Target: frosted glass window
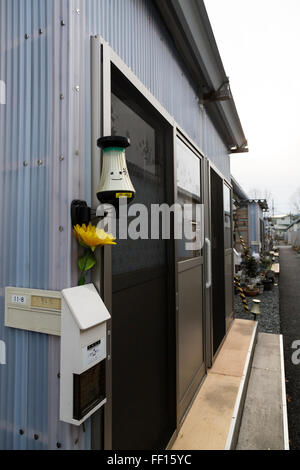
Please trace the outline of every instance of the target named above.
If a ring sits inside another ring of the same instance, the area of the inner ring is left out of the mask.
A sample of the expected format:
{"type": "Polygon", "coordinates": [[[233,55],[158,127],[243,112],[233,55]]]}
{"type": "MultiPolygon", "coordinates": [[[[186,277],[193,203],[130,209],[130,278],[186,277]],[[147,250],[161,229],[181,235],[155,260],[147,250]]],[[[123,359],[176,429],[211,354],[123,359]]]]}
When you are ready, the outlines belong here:
{"type": "MultiPolygon", "coordinates": [[[[193,204],[192,226],[193,224],[192,230],[194,231],[199,228],[196,222],[196,205],[201,203],[201,184],[200,180],[201,172],[200,166],[201,164],[200,159],[179,139],[177,139],[177,150],[176,154],[177,162],[177,202],[183,206],[185,204],[193,204]]],[[[178,260],[182,261],[200,256],[201,252],[200,250],[186,250],[186,242],[191,242],[183,237],[183,239],[178,241],[178,260]]]]}

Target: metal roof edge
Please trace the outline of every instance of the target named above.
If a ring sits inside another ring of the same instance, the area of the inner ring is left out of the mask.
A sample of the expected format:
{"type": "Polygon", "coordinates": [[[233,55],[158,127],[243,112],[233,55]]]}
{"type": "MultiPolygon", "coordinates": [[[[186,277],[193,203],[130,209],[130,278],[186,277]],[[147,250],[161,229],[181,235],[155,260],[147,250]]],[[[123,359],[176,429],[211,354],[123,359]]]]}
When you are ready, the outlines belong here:
{"type": "Polygon", "coordinates": [[[243,200],[247,200],[249,199],[247,194],[246,193],[234,177],[231,174],[231,181],[233,189],[233,192],[237,194],[238,197],[243,200]]]}
{"type": "MultiPolygon", "coordinates": [[[[228,78],[226,75],[206,9],[203,0],[170,0],[167,2],[159,0],[155,0],[158,9],[171,35],[180,54],[192,77],[196,82],[199,88],[199,97],[201,98],[204,92],[216,91],[228,78]]],[[[208,113],[211,117],[216,127],[227,146],[230,153],[248,152],[247,142],[234,101],[233,97],[227,101],[218,101],[204,105],[208,113]]]]}

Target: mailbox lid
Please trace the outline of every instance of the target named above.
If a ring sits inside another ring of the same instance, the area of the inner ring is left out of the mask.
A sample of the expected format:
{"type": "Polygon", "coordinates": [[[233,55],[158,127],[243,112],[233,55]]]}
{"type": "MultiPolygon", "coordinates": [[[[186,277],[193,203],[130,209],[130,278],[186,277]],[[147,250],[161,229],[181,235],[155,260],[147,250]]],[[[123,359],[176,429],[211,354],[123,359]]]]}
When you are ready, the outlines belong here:
{"type": "Polygon", "coordinates": [[[85,285],[64,289],[62,291],[62,298],[67,304],[74,317],[75,320],[81,330],[85,330],[109,320],[111,316],[104,303],[93,284],[89,284],[85,285]]]}

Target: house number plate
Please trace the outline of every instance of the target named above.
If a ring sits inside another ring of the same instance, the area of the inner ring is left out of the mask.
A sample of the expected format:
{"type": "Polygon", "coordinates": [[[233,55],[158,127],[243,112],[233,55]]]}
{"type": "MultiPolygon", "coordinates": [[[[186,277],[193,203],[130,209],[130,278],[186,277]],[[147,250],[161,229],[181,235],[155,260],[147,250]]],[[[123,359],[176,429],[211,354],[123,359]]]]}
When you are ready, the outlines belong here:
{"type": "Polygon", "coordinates": [[[12,295],[11,300],[12,303],[14,303],[26,305],[26,296],[22,295],[12,295]]]}

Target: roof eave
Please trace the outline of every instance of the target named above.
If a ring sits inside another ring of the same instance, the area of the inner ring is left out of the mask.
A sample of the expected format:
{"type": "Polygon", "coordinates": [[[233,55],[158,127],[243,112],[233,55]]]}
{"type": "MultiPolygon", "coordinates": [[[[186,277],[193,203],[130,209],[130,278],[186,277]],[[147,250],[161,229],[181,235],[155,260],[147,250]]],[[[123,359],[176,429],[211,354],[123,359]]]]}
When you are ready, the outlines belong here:
{"type": "MultiPolygon", "coordinates": [[[[198,86],[200,100],[204,92],[211,91],[216,91],[227,79],[220,55],[209,20],[203,0],[170,0],[167,2],[159,0],[155,0],[158,8],[181,56],[191,75],[198,86]]],[[[247,142],[237,111],[233,98],[227,101],[216,101],[208,104],[204,104],[217,129],[224,141],[230,153],[248,152],[247,142]]]]}
{"type": "Polygon", "coordinates": [[[233,193],[234,193],[238,196],[240,200],[245,200],[249,199],[247,194],[246,193],[234,177],[231,174],[231,182],[233,189],[233,193]]]}

